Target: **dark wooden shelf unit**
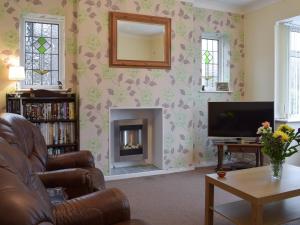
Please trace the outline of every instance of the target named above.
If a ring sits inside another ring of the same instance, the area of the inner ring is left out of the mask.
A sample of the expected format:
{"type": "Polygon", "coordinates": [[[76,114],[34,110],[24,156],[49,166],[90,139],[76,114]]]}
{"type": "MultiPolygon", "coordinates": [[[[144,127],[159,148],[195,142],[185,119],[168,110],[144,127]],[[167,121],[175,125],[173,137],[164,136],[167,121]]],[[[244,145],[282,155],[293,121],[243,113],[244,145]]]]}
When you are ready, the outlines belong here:
{"type": "Polygon", "coordinates": [[[72,93],[66,93],[43,90],[35,90],[23,93],[18,96],[15,94],[6,94],[6,110],[7,112],[19,114],[23,116],[38,127],[39,127],[45,139],[48,149],[48,153],[52,155],[75,151],[79,151],[79,129],[78,102],[76,94],[72,93]]]}

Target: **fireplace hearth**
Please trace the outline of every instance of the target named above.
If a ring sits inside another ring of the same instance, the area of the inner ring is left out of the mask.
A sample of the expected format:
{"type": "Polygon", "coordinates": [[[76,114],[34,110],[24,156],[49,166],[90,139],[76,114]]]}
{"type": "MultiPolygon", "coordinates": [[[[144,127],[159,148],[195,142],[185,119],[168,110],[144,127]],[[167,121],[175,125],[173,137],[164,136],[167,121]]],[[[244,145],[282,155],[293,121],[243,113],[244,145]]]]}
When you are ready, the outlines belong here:
{"type": "Polygon", "coordinates": [[[125,120],[118,120],[114,121],[115,141],[114,139],[115,161],[118,162],[131,160],[134,160],[134,156],[142,156],[145,160],[147,157],[147,151],[148,139],[147,141],[148,133],[148,123],[147,119],[127,119],[125,120]]]}

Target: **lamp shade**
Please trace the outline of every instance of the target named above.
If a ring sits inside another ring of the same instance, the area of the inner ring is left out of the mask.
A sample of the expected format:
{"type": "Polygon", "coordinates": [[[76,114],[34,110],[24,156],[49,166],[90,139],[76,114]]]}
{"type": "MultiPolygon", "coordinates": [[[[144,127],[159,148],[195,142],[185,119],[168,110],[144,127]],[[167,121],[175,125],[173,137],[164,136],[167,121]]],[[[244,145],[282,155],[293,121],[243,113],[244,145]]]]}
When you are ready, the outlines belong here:
{"type": "Polygon", "coordinates": [[[23,66],[10,66],[9,69],[9,77],[8,75],[9,80],[16,81],[24,80],[25,78],[25,71],[23,66]]]}

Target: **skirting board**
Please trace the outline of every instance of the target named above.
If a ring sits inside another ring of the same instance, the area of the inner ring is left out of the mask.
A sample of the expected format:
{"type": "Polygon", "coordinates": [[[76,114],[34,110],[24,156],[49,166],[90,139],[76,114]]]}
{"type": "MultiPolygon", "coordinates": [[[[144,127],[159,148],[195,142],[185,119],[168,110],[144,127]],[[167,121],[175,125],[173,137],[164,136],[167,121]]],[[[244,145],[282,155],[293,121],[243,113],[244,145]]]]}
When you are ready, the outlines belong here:
{"type": "Polygon", "coordinates": [[[143,172],[135,173],[128,174],[114,175],[105,176],[105,181],[109,181],[126,179],[131,178],[142,177],[158,175],[176,173],[180,172],[191,171],[195,169],[195,167],[193,166],[191,167],[177,169],[159,170],[143,172]]]}

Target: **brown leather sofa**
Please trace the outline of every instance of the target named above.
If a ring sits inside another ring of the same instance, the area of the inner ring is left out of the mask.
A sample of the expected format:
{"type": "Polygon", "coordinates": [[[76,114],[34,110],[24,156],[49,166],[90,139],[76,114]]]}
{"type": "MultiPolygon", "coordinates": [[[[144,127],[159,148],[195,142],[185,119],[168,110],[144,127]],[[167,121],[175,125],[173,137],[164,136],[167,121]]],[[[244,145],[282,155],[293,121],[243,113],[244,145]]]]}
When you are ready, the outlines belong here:
{"type": "Polygon", "coordinates": [[[84,194],[92,192],[96,190],[100,190],[105,188],[104,175],[99,169],[95,168],[94,159],[92,155],[89,151],[83,151],[68,153],[56,156],[48,156],[47,147],[43,137],[39,129],[21,115],[9,113],[4,113],[0,115],[0,137],[2,137],[10,144],[15,146],[26,155],[31,165],[34,172],[39,173],[44,183],[49,185],[46,187],[54,187],[58,184],[54,183],[59,179],[64,180],[66,184],[69,184],[72,188],[68,189],[68,195],[72,197],[79,194],[84,194]],[[78,182],[81,183],[85,183],[85,188],[77,187],[78,182]],[[65,171],[57,171],[63,169],[65,171]]]}
{"type": "Polygon", "coordinates": [[[83,196],[62,202],[56,205],[51,204],[46,190],[41,181],[31,168],[31,164],[26,156],[14,146],[6,142],[7,141],[0,137],[0,224],[3,225],[114,225],[145,225],[144,221],[130,220],[130,210],[128,201],[124,195],[117,189],[108,189],[99,191],[83,196]]]}

